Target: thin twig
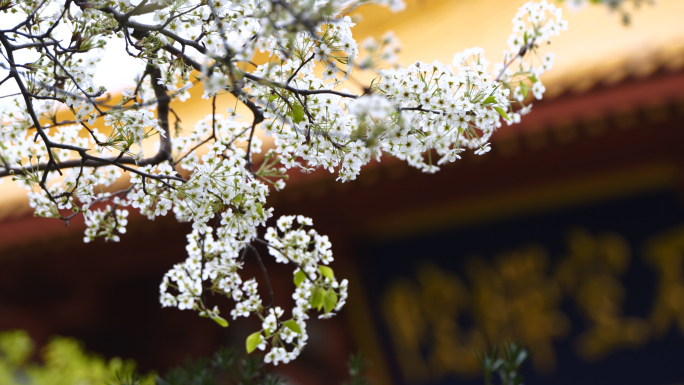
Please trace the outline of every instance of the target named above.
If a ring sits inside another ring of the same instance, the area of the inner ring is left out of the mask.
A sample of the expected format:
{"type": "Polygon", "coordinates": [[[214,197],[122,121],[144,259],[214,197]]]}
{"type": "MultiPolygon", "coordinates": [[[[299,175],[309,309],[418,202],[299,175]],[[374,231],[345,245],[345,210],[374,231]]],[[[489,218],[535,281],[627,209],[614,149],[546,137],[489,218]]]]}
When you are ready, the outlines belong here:
{"type": "Polygon", "coordinates": [[[274,308],[274,303],[273,292],[267,272],[259,253],[258,252],[255,247],[248,243],[247,246],[253,253],[264,276],[267,287],[269,294],[270,304],[265,309],[274,308]]]}

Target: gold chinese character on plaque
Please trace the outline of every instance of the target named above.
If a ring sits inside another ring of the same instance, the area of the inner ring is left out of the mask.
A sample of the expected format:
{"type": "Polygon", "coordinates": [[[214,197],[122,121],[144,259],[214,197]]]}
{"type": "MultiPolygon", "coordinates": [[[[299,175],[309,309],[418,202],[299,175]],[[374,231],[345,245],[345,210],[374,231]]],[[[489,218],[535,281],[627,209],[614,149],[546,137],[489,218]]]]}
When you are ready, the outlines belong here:
{"type": "Polygon", "coordinates": [[[684,335],[684,226],[662,235],[647,242],[645,257],[647,262],[656,269],[658,276],[656,295],[650,315],[649,320],[657,337],[662,337],[668,332],[675,322],[679,328],[680,332],[684,335]]]}
{"type": "Polygon", "coordinates": [[[457,322],[458,318],[467,311],[469,292],[460,278],[451,272],[443,271],[428,262],[417,269],[417,281],[397,280],[387,290],[383,299],[383,312],[404,377],[409,383],[422,382],[429,380],[440,380],[452,372],[464,377],[473,377],[478,375],[480,370],[476,357],[473,353],[473,347],[481,348],[487,345],[478,331],[464,331],[457,322]]]}
{"type": "Polygon", "coordinates": [[[513,251],[500,253],[491,264],[480,258],[473,259],[468,265],[467,270],[471,286],[472,311],[476,326],[483,334],[492,346],[507,341],[519,341],[535,352],[531,359],[537,372],[549,373],[554,370],[556,363],[555,352],[552,342],[567,334],[570,324],[568,318],[560,310],[561,293],[557,283],[548,275],[549,259],[547,253],[540,245],[532,244],[513,251]]]}
{"type": "Polygon", "coordinates": [[[577,353],[580,357],[590,361],[598,360],[617,350],[628,347],[635,348],[640,347],[648,341],[650,334],[649,322],[637,317],[624,317],[623,312],[623,304],[626,298],[626,291],[619,279],[624,274],[630,263],[631,255],[629,244],[623,237],[615,233],[606,233],[596,236],[583,229],[573,229],[568,236],[568,254],[562,258],[556,270],[555,275],[565,294],[573,298],[586,328],[576,338],[575,345],[577,353]]]}

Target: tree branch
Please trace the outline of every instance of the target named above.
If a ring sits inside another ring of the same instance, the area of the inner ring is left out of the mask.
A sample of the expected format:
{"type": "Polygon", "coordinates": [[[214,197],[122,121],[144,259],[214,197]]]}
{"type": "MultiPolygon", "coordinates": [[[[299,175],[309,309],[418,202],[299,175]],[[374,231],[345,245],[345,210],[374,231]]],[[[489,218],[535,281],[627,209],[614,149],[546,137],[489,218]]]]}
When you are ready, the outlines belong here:
{"type": "Polygon", "coordinates": [[[266,283],[269,294],[270,304],[265,309],[274,308],[274,303],[273,292],[268,275],[259,253],[258,252],[255,247],[248,243],[247,246],[252,252],[255,257],[262,272],[266,283]]]}

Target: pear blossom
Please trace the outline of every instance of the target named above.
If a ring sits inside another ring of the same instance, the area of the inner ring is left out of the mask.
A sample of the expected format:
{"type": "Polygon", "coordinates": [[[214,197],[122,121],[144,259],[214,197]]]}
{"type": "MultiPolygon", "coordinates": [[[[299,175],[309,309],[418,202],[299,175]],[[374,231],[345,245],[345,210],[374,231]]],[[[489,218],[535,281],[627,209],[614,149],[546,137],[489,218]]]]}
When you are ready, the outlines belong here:
{"type": "Polygon", "coordinates": [[[401,47],[393,33],[358,45],[352,34],[354,23],[348,13],[364,3],[376,3],[398,12],[406,6],[402,0],[318,0],[272,1],[238,0],[208,1],[82,0],[69,2],[49,1],[23,3],[0,17],[1,72],[0,90],[14,86],[0,105],[0,180],[11,179],[26,190],[34,215],[68,221],[82,215],[86,226],[83,242],[118,241],[125,236],[131,210],[151,220],[167,215],[190,224],[184,259],[160,278],[159,299],[161,306],[193,311],[223,327],[239,317],[260,318],[262,326],[247,339],[247,349],[265,351],[264,361],[275,365],[296,359],[308,342],[307,325],[314,316],[327,319],[341,311],[348,297],[348,281],[334,273],[333,246],[328,237],[315,231],[312,219],[297,214],[275,218],[274,208],[267,206],[270,192],[285,188],[289,172],[324,168],[343,182],[354,181],[368,163],[391,155],[427,173],[437,172],[442,165],[457,161],[465,150],[481,155],[491,151],[490,138],[504,124],[518,123],[531,109],[530,94],[540,100],[546,91],[540,77],[553,66],[554,56],[538,48],[567,28],[560,9],[547,1],[525,3],[514,17],[507,48],[500,62],[491,63],[479,47],[456,53],[451,63],[417,61],[402,67],[396,61],[401,47]],[[106,89],[94,79],[105,47],[115,40],[122,41],[126,55],[141,63],[144,70],[120,91],[106,89]],[[292,308],[274,303],[268,278],[248,276],[247,264],[263,268],[263,258],[272,258],[293,278],[292,308]],[[212,112],[191,125],[169,107],[170,100],[185,101],[191,97],[189,89],[199,82],[212,112]],[[352,71],[368,71],[375,78],[360,94],[349,91],[352,71]],[[217,112],[216,97],[230,93],[234,106],[217,112]],[[220,308],[207,293],[227,298],[232,305],[220,308]],[[273,148],[264,149],[258,130],[273,138],[273,148]],[[269,59],[256,65],[252,57],[263,51],[269,59]],[[237,114],[238,104],[251,112],[244,117],[237,114]]]}

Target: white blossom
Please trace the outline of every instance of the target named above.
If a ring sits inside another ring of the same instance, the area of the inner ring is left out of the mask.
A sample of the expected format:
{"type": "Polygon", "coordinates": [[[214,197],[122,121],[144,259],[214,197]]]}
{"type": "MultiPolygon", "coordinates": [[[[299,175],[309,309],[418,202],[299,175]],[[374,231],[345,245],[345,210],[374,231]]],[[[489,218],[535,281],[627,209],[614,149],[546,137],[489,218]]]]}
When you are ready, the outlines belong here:
{"type": "MultiPolygon", "coordinates": [[[[401,68],[395,61],[401,46],[393,34],[358,45],[352,34],[354,23],[347,13],[363,3],[377,3],[397,12],[405,7],[403,0],[302,0],[290,1],[216,0],[211,6],[198,0],[172,2],[147,14],[137,15],[139,0],[68,2],[49,0],[13,8],[22,23],[0,14],[4,50],[22,60],[3,55],[3,68],[19,68],[20,73],[2,80],[20,87],[21,95],[4,98],[0,110],[0,176],[11,178],[26,190],[35,215],[67,221],[80,214],[85,222],[84,243],[100,238],[115,242],[125,235],[131,209],[152,220],[166,215],[191,224],[184,261],[176,264],[160,279],[159,298],[161,306],[194,311],[227,327],[221,311],[233,318],[254,316],[262,320],[255,348],[266,352],[264,360],[275,365],[295,360],[307,343],[310,312],[325,319],[339,312],[347,301],[348,281],[334,275],[332,242],[312,228],[313,220],[303,216],[280,216],[272,227],[265,226],[275,211],[266,205],[271,189],[285,189],[288,169],[310,172],[320,167],[335,173],[342,182],[354,180],[371,160],[392,155],[427,173],[437,172],[440,166],[457,160],[467,148],[481,155],[491,151],[490,138],[506,118],[508,124],[518,123],[530,110],[530,94],[540,100],[546,90],[539,76],[553,67],[553,53],[539,54],[538,47],[568,27],[559,8],[544,1],[524,4],[515,16],[503,60],[492,65],[479,47],[456,53],[450,64],[417,62],[401,68]],[[126,39],[127,54],[144,64],[145,70],[116,97],[96,83],[93,72],[102,56],[102,48],[114,39],[126,39]],[[261,295],[272,289],[267,279],[245,276],[245,264],[262,264],[262,258],[272,258],[293,275],[292,309],[282,308],[261,295]],[[200,81],[213,112],[191,126],[170,108],[169,101],[190,99],[190,87],[200,81]],[[345,89],[354,70],[372,71],[376,77],[360,95],[345,89]],[[231,93],[236,105],[217,113],[214,97],[231,93]],[[207,292],[230,299],[234,306],[224,310],[207,302],[207,292]],[[256,130],[262,130],[273,139],[273,148],[265,150],[256,130]],[[251,62],[258,52],[265,52],[269,60],[258,65],[251,62]],[[68,120],[59,121],[57,110],[74,113],[68,120]],[[238,105],[251,111],[249,117],[237,115],[238,105]],[[98,131],[94,125],[103,124],[106,130],[98,131]]],[[[147,5],[162,4],[161,0],[150,0],[147,5]]]]}

